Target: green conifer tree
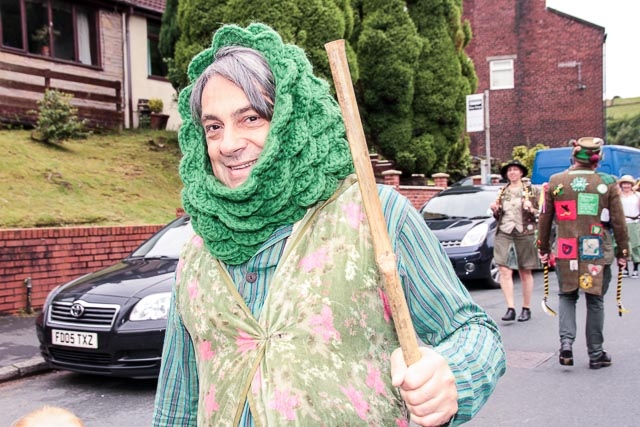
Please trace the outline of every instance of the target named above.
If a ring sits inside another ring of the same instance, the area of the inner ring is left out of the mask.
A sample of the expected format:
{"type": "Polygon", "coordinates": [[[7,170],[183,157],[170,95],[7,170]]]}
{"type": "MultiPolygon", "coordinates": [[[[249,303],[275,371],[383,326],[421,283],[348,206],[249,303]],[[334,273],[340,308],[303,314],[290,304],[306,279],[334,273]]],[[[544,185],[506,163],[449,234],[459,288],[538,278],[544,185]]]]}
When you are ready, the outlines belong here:
{"type": "Polygon", "coordinates": [[[444,171],[452,172],[464,170],[468,167],[470,160],[467,138],[464,133],[466,96],[474,91],[477,82],[472,62],[463,51],[470,40],[471,34],[468,23],[461,23],[462,7],[462,0],[408,0],[407,4],[409,12],[424,42],[416,71],[416,92],[413,103],[414,119],[413,133],[415,138],[429,147],[423,151],[432,158],[417,159],[420,169],[430,173],[444,171]]]}
{"type": "Polygon", "coordinates": [[[413,116],[412,105],[415,87],[414,82],[415,64],[421,49],[421,42],[414,25],[406,11],[404,1],[400,0],[363,0],[357,4],[358,17],[356,21],[361,23],[356,48],[360,70],[359,93],[359,101],[369,145],[385,158],[395,161],[398,169],[406,173],[413,173],[416,169],[416,152],[421,150],[412,143],[412,126],[413,116]]]}
{"type": "Polygon", "coordinates": [[[179,90],[181,77],[176,67],[174,61],[175,45],[178,40],[180,35],[180,31],[177,20],[177,16],[179,0],[166,0],[165,9],[162,18],[158,47],[162,56],[163,60],[167,62],[168,70],[168,78],[176,90],[179,90]]]}
{"type": "Polygon", "coordinates": [[[178,2],[177,22],[179,37],[174,46],[174,57],[169,69],[169,75],[173,86],[180,90],[188,85],[187,68],[193,57],[211,44],[213,34],[219,27],[225,23],[227,6],[227,0],[183,0],[178,2]]]}
{"type": "MultiPolygon", "coordinates": [[[[327,42],[339,39],[347,39],[352,28],[351,8],[346,0],[276,0],[266,1],[244,0],[229,0],[227,21],[236,23],[244,27],[252,22],[262,22],[274,28],[281,36],[285,42],[296,44],[304,49],[314,68],[314,72],[331,83],[332,79],[327,55],[324,46],[327,42]]],[[[356,59],[348,47],[350,57],[356,59]]]]}

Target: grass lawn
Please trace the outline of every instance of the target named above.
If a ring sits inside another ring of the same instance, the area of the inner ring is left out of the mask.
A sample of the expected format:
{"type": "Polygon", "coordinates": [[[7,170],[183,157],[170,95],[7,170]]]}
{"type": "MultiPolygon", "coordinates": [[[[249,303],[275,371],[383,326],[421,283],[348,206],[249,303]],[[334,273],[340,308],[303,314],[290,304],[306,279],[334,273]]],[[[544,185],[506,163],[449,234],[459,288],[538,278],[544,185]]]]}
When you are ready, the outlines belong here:
{"type": "Polygon", "coordinates": [[[631,117],[640,114],[640,97],[635,98],[616,98],[612,100],[607,100],[606,117],[608,119],[620,119],[626,117],[631,117]]]}
{"type": "MultiPolygon", "coordinates": [[[[0,130],[0,228],[52,227],[70,225],[119,225],[164,224],[175,217],[176,208],[181,207],[180,193],[182,186],[178,173],[180,156],[176,132],[135,129],[117,133],[93,135],[86,139],[72,140],[59,144],[47,144],[30,139],[31,130],[0,130]]],[[[640,114],[640,98],[618,98],[607,101],[606,118],[618,118],[640,114]]]]}
{"type": "Polygon", "coordinates": [[[93,135],[86,139],[65,141],[61,144],[49,144],[35,141],[30,138],[31,130],[0,130],[0,149],[3,154],[0,158],[0,228],[43,227],[73,225],[118,225],[163,224],[175,217],[176,209],[181,206],[180,193],[182,186],[178,174],[180,156],[176,132],[144,130],[126,130],[120,133],[93,135]]]}

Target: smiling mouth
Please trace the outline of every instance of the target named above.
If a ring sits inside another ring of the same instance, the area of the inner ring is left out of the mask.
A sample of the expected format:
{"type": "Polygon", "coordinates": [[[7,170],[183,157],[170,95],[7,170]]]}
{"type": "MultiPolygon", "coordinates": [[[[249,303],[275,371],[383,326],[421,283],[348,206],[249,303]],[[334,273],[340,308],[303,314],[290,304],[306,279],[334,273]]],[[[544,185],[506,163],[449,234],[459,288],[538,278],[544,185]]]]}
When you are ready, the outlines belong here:
{"type": "Polygon", "coordinates": [[[240,165],[232,166],[228,166],[228,168],[234,171],[240,170],[252,167],[252,166],[258,161],[254,160],[240,165]]]}

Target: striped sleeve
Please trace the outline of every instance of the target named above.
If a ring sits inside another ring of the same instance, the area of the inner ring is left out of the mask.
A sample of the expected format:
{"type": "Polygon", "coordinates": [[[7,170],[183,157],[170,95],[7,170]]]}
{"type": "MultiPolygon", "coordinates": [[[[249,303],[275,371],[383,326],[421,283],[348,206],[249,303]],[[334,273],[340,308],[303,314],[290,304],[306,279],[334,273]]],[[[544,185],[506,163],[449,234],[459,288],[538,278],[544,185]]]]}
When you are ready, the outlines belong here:
{"type": "Polygon", "coordinates": [[[170,305],[162,357],[162,363],[158,380],[153,417],[152,427],[166,427],[170,426],[193,427],[197,426],[198,396],[198,383],[197,370],[194,351],[190,337],[180,318],[174,303],[175,294],[174,292],[170,305]]]}
{"type": "Polygon", "coordinates": [[[405,197],[386,186],[379,186],[380,197],[394,251],[398,258],[398,269],[414,326],[421,341],[431,346],[447,360],[456,379],[459,410],[451,425],[457,425],[469,420],[479,411],[493,391],[498,380],[506,370],[505,354],[500,333],[496,324],[479,305],[474,302],[467,290],[457,277],[444,250],[421,216],[405,197]]]}

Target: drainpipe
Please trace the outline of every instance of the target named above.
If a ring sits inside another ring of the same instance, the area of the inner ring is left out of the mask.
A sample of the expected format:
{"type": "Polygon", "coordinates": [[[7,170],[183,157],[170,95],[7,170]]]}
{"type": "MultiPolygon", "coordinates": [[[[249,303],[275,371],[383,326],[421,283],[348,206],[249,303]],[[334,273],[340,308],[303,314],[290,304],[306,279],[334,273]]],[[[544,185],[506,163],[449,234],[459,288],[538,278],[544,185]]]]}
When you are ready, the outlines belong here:
{"type": "Polygon", "coordinates": [[[133,9],[130,7],[122,14],[123,40],[123,49],[125,53],[124,78],[125,82],[128,113],[128,120],[130,129],[134,127],[133,116],[132,81],[131,72],[131,52],[130,29],[130,17],[133,9]]]}
{"type": "Polygon", "coordinates": [[[24,281],[25,286],[27,290],[27,297],[26,310],[28,314],[32,314],[32,279],[28,276],[24,281]]]}

